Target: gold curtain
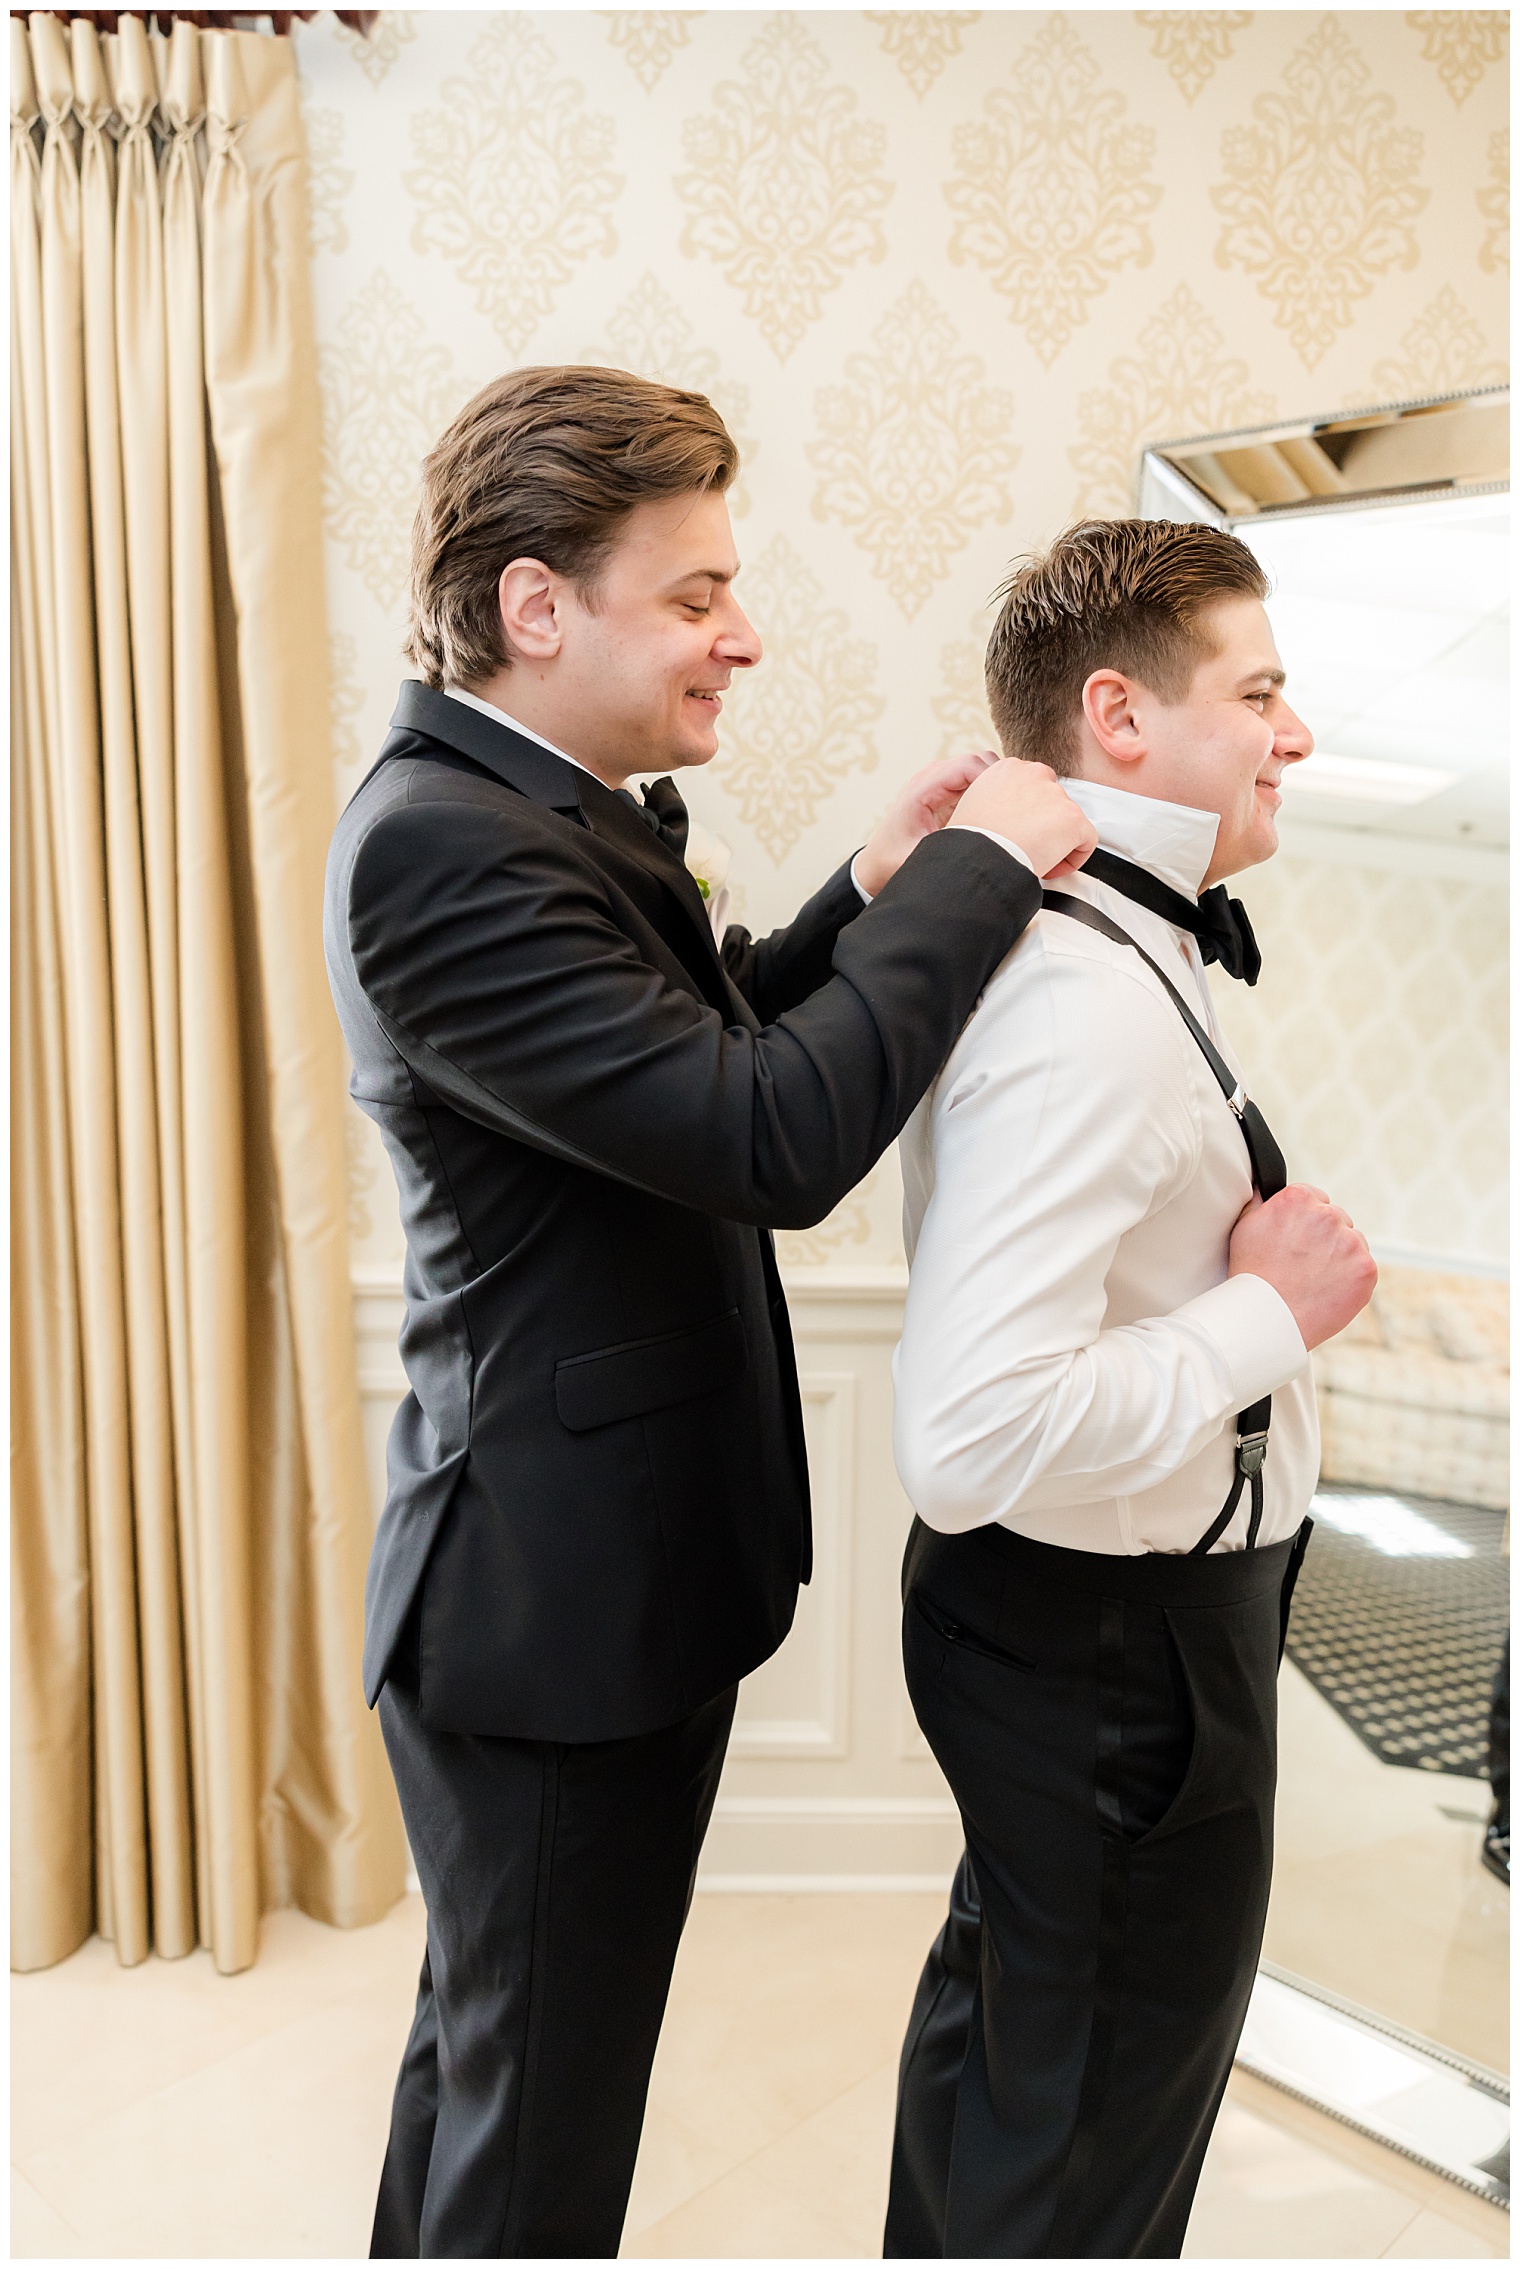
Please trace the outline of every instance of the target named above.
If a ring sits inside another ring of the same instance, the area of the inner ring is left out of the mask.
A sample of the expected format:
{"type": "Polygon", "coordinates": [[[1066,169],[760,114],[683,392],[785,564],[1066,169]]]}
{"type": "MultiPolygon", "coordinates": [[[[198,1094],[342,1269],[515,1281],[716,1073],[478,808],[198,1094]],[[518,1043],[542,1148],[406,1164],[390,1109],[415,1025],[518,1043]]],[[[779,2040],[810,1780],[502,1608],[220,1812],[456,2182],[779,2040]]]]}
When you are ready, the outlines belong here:
{"type": "Polygon", "coordinates": [[[224,1972],[254,1960],[260,1911],[289,1902],[341,1926],[375,1920],[401,1893],[405,1850],[384,1758],[359,1680],[363,1565],[369,1534],[347,1260],[341,1051],[320,957],[321,873],[333,813],[304,155],[290,42],[177,22],[166,40],[124,14],[115,35],[42,13],[12,24],[13,1958],[20,1969],[56,1962],[98,1928],[126,1963],[206,1944],[224,1972]]]}

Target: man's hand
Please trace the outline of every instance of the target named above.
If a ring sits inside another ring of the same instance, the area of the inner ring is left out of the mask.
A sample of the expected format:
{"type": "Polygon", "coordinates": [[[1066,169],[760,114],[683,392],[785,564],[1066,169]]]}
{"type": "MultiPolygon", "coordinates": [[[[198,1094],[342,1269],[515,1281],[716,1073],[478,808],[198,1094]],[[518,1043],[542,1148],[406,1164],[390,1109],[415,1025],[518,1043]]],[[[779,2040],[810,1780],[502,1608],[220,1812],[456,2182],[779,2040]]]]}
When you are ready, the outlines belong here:
{"type": "Polygon", "coordinates": [[[1045,765],[1005,761],[983,750],[928,766],[914,775],[857,858],[855,871],[862,886],[874,898],[922,838],[948,825],[985,828],[1006,837],[1024,851],[1036,873],[1049,878],[1073,871],[1096,845],[1096,831],[1060,787],[1054,773],[1045,765]]]}
{"type": "Polygon", "coordinates": [[[1255,1195],[1239,1217],[1231,1237],[1229,1275],[1254,1274],[1272,1285],[1290,1308],[1306,1347],[1312,1350],[1344,1329],[1369,1302],[1379,1277],[1365,1239],[1343,1211],[1332,1205],[1324,1191],[1293,1184],[1265,1203],[1255,1195]]]}
{"type": "Polygon", "coordinates": [[[984,751],[931,764],[914,774],[855,860],[855,873],[861,885],[874,898],[921,840],[947,825],[967,787],[985,768],[999,761],[992,753],[984,751]]]}
{"type": "Polygon", "coordinates": [[[958,802],[951,825],[992,830],[1018,845],[1041,878],[1054,881],[1077,870],[1097,844],[1096,830],[1078,806],[1067,796],[1054,770],[1044,764],[1016,759],[1002,761],[982,772],[958,802]]]}

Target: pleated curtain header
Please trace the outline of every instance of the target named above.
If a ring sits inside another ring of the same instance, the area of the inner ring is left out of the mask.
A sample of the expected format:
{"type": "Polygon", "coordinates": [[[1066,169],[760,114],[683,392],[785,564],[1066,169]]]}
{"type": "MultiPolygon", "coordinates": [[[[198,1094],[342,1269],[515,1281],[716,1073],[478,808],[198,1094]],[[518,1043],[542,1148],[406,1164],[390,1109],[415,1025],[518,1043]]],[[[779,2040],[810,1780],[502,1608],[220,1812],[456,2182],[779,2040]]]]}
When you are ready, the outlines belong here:
{"type": "Polygon", "coordinates": [[[11,17],[11,112],[13,125],[54,127],[74,120],[82,132],[123,136],[151,130],[163,137],[195,134],[205,128],[216,147],[225,147],[252,123],[256,111],[243,74],[249,36],[201,28],[181,18],[167,35],[149,29],[140,17],[120,15],[116,33],[100,33],[90,21],[36,12],[27,21],[11,17]]]}

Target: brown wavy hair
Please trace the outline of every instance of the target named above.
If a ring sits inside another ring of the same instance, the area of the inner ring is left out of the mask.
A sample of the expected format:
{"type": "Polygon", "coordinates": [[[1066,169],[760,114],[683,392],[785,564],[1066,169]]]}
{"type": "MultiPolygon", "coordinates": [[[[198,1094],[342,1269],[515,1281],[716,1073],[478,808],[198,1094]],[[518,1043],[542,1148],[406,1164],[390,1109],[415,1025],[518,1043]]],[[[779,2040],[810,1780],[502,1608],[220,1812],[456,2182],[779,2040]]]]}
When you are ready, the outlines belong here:
{"type": "Polygon", "coordinates": [[[498,602],[499,575],[513,559],[531,557],[572,580],[588,600],[626,517],[642,502],[728,487],[738,469],[738,451],[720,416],[703,394],[670,388],[613,368],[572,365],[520,368],[490,383],[465,406],[423,462],[420,499],[412,534],[409,615],[403,650],[431,686],[487,680],[516,659],[504,634],[498,602]]]}

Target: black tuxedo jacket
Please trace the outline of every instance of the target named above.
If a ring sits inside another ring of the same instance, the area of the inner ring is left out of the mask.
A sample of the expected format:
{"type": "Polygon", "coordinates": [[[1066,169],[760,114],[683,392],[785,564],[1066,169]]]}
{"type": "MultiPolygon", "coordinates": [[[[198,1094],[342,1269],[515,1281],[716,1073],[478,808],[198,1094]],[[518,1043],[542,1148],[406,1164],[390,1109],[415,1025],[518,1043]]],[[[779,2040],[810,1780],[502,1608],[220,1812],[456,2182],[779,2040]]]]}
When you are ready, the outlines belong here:
{"type": "Polygon", "coordinates": [[[402,1356],[410,1384],[388,1441],[388,1490],[367,1579],[365,1681],[373,1703],[405,1638],[429,1729],[576,1742],[636,1735],[686,1715],[768,1657],[786,1635],[810,1561],[808,1486],[793,1348],[769,1230],[822,1220],[894,1138],[945,1058],[985,983],[1040,905],[1035,878],[998,846],[967,830],[929,839],[867,910],[843,869],[782,930],[759,942],[730,926],[719,956],[699,889],[666,845],[599,781],[438,691],[407,683],[378,762],[341,816],[329,857],[324,928],[330,980],[354,1066],[353,1096],[379,1127],[398,1177],[407,1248],[402,1356]]]}

